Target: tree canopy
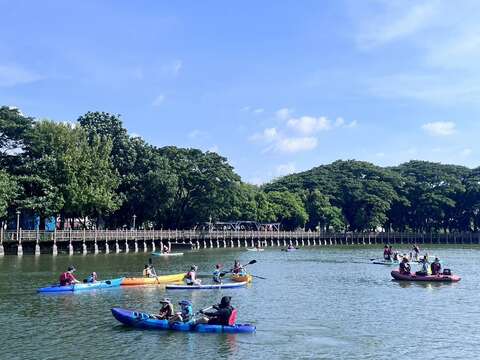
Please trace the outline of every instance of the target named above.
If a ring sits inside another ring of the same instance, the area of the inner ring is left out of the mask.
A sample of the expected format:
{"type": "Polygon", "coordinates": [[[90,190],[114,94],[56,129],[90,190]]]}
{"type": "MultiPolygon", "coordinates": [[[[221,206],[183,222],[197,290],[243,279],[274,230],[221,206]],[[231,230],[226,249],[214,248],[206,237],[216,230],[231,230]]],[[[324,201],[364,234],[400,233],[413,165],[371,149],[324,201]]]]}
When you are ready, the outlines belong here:
{"type": "Polygon", "coordinates": [[[138,226],[176,229],[191,228],[198,224],[210,221],[251,220],[262,222],[278,222],[287,230],[300,228],[324,231],[373,231],[381,229],[388,231],[478,231],[480,224],[480,168],[470,169],[465,167],[421,161],[413,161],[394,167],[383,168],[367,162],[351,160],[334,162],[280,178],[260,186],[244,183],[225,158],[214,152],[168,146],[159,148],[149,144],[140,138],[130,136],[119,115],[102,112],[89,112],[79,117],[76,122],[66,123],[36,119],[24,115],[17,109],[3,106],[0,110],[0,219],[13,218],[16,210],[43,218],[54,216],[60,218],[62,226],[65,219],[80,218],[85,225],[110,228],[131,227],[134,215],[138,226]]]}

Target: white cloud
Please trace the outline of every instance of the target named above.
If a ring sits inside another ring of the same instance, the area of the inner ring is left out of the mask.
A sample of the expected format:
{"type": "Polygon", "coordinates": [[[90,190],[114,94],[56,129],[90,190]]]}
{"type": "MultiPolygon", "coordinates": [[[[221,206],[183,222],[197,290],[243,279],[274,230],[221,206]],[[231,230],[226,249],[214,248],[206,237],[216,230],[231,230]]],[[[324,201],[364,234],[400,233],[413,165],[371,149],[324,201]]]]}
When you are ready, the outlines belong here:
{"type": "Polygon", "coordinates": [[[453,122],[444,122],[440,121],[438,122],[432,122],[422,125],[422,129],[432,136],[448,136],[453,134],[456,130],[456,124],[453,122]]]}
{"type": "Polygon", "coordinates": [[[0,87],[10,87],[23,84],[31,83],[43,79],[43,77],[21,67],[16,65],[0,65],[0,87]]]}
{"type": "Polygon", "coordinates": [[[257,133],[251,136],[249,140],[256,141],[262,141],[268,143],[270,143],[279,137],[279,135],[277,129],[273,127],[274,128],[268,128],[264,129],[262,133],[257,133]]]}
{"type": "Polygon", "coordinates": [[[312,150],[318,146],[318,140],[314,137],[293,137],[291,138],[282,138],[277,141],[275,145],[275,150],[284,153],[294,153],[312,150]]]}
{"type": "Polygon", "coordinates": [[[277,165],[275,169],[276,175],[281,176],[287,175],[295,172],[296,171],[296,167],[294,163],[285,163],[287,164],[283,164],[277,165]]]}
{"type": "Polygon", "coordinates": [[[277,110],[275,114],[278,119],[282,120],[286,120],[290,118],[292,116],[293,110],[288,108],[282,108],[278,110],[277,110]]]}
{"type": "Polygon", "coordinates": [[[154,106],[159,106],[164,103],[164,102],[166,98],[167,97],[163,94],[158,95],[153,101],[152,104],[154,106]]]}
{"type": "Polygon", "coordinates": [[[392,2],[384,2],[385,7],[382,12],[377,11],[369,17],[369,21],[365,24],[365,28],[363,32],[361,31],[358,39],[361,46],[366,47],[370,47],[382,45],[411,36],[431,25],[431,21],[435,18],[438,10],[434,2],[420,4],[416,3],[412,6],[405,2],[396,3],[392,2]]]}
{"type": "Polygon", "coordinates": [[[318,117],[318,118],[310,116],[301,116],[303,117],[289,119],[287,122],[287,126],[302,134],[308,135],[324,130],[329,130],[331,127],[330,121],[325,117],[318,117]]]}

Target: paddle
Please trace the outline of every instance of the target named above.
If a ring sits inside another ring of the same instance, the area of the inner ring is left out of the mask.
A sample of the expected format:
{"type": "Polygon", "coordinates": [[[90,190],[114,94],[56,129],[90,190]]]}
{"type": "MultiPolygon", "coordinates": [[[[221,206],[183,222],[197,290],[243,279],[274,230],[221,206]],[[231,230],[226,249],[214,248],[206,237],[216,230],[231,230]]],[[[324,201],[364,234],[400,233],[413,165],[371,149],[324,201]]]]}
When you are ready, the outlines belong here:
{"type": "MultiPolygon", "coordinates": [[[[250,262],[244,265],[241,265],[244,267],[257,263],[257,260],[251,260],[250,262]]],[[[231,269],[228,271],[220,273],[220,277],[224,277],[226,274],[230,273],[235,269],[231,269]]]]}
{"type": "Polygon", "coordinates": [[[155,268],[154,269],[152,258],[149,258],[149,265],[151,268],[152,272],[155,277],[158,283],[158,276],[157,276],[155,268]]]}
{"type": "Polygon", "coordinates": [[[252,277],[261,279],[266,280],[267,280],[267,278],[259,276],[258,276],[251,274],[250,274],[252,277]]]}

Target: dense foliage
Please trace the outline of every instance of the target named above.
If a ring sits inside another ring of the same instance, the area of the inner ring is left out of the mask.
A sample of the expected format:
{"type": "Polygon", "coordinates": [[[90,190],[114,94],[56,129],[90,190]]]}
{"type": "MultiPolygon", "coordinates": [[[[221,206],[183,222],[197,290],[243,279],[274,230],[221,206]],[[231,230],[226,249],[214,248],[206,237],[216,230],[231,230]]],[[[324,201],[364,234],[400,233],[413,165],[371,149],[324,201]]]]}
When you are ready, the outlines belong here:
{"type": "Polygon", "coordinates": [[[243,183],[226,159],[215,153],[170,146],[159,148],[150,145],[140,138],[130,136],[117,115],[101,112],[88,112],[73,123],[61,123],[24,116],[17,108],[0,107],[0,219],[13,219],[17,210],[28,215],[38,215],[42,219],[53,216],[59,218],[61,227],[68,220],[77,219],[84,227],[114,228],[131,227],[135,215],[137,227],[190,228],[209,221],[254,220],[261,222],[280,222],[286,230],[301,228],[326,231],[372,231],[382,229],[389,231],[477,231],[480,225],[480,169],[418,161],[413,161],[396,167],[384,168],[360,161],[338,161],[300,173],[282,177],[260,187],[243,183]]]}

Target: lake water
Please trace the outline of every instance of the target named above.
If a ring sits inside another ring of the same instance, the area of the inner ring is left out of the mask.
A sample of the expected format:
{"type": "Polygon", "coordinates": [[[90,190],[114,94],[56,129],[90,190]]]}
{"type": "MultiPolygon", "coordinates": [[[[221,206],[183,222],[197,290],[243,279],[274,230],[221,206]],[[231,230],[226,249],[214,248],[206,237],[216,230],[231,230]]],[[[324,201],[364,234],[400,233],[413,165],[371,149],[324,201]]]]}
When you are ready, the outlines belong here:
{"type": "Polygon", "coordinates": [[[269,280],[256,279],[250,288],[215,291],[166,291],[162,286],[109,289],[83,293],[47,295],[37,294],[36,288],[52,283],[69,264],[75,264],[80,279],[95,270],[103,279],[141,273],[143,266],[148,260],[149,254],[128,254],[22,257],[7,256],[0,259],[0,309],[1,359],[173,359],[254,359],[258,358],[283,359],[414,359],[478,359],[480,352],[480,297],[478,275],[480,271],[480,248],[439,247],[426,249],[442,258],[445,266],[463,277],[458,284],[426,284],[391,282],[390,267],[370,264],[368,259],[382,254],[381,248],[331,248],[305,248],[291,253],[269,248],[263,253],[248,252],[238,249],[216,249],[187,253],[184,257],[152,259],[159,274],[183,272],[192,264],[197,264],[201,272],[209,273],[217,262],[230,266],[237,257],[244,263],[254,258],[259,262],[250,267],[251,272],[269,280]],[[218,302],[224,294],[232,295],[232,304],[239,309],[239,322],[252,323],[257,326],[256,334],[206,334],[135,330],[124,327],[111,316],[110,307],[122,307],[153,312],[158,310],[160,297],[168,296],[176,302],[184,298],[191,300],[196,310],[218,302]]]}

